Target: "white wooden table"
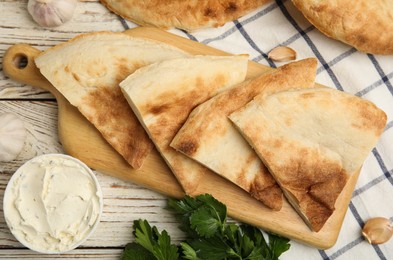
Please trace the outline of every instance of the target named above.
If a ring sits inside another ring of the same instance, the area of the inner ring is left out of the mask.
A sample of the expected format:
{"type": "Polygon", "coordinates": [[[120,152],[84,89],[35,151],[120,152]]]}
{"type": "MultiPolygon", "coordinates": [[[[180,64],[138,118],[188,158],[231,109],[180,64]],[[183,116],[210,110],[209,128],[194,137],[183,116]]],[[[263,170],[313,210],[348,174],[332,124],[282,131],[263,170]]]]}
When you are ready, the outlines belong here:
{"type": "MultiPolygon", "coordinates": [[[[28,137],[24,149],[16,160],[8,163],[0,163],[0,259],[28,259],[73,258],[118,259],[126,243],[132,241],[132,221],[138,219],[146,219],[160,230],[166,229],[171,236],[174,244],[183,239],[183,234],[178,228],[178,223],[172,213],[165,209],[167,198],[162,195],[134,184],[125,182],[98,172],[96,174],[102,187],[104,199],[104,209],[100,224],[94,234],[80,247],[66,254],[58,255],[42,255],[29,250],[22,246],[13,236],[6,225],[3,213],[2,202],[5,188],[12,174],[26,161],[37,155],[52,153],[64,153],[57,134],[57,106],[56,101],[50,93],[27,85],[20,84],[5,77],[0,66],[0,113],[9,112],[16,114],[24,121],[28,131],[28,137]]],[[[125,28],[120,19],[101,5],[98,0],[85,0],[79,1],[75,14],[71,21],[59,27],[49,29],[41,27],[34,22],[27,11],[27,0],[0,0],[0,62],[6,50],[13,45],[20,43],[29,44],[38,49],[43,50],[62,42],[66,41],[81,33],[106,30],[122,32],[125,28]]],[[[282,258],[289,259],[294,256],[291,252],[301,252],[308,259],[339,258],[341,254],[347,253],[342,259],[354,258],[365,251],[364,259],[377,259],[373,247],[367,244],[360,236],[360,228],[349,216],[343,224],[352,223],[346,231],[346,235],[350,235],[351,240],[347,241],[340,237],[334,252],[328,257],[324,257],[325,253],[292,241],[292,249],[282,258]]],[[[254,61],[263,62],[264,53],[255,54],[259,46],[244,47],[244,52],[250,53],[254,61]]],[[[224,46],[214,39],[203,42],[219,49],[232,53],[231,43],[224,46]]],[[[318,78],[320,83],[330,84],[328,73],[321,73],[318,78]]],[[[362,187],[366,187],[369,180],[364,176],[359,185],[358,193],[362,193],[362,187]]],[[[390,242],[383,251],[387,257],[392,257],[391,248],[393,241],[390,242]]],[[[225,36],[227,40],[235,42],[232,46],[237,48],[237,42],[230,38],[231,33],[230,29],[225,36]]],[[[354,50],[348,50],[341,58],[353,54],[354,50]]],[[[329,65],[334,66],[340,59],[332,59],[329,65]]],[[[393,193],[390,186],[386,189],[389,193],[387,197],[393,193]]],[[[312,52],[300,53],[308,58],[312,52]]],[[[273,9],[272,5],[266,8],[266,13],[273,9]]],[[[283,5],[291,1],[276,1],[283,5]]],[[[313,28],[309,27],[303,31],[312,32],[313,28]]],[[[389,167],[386,177],[392,173],[389,167]]],[[[297,39],[289,38],[288,43],[297,39]]],[[[192,35],[182,34],[192,39],[192,35]]],[[[387,145],[388,141],[384,140],[382,144],[387,145]]],[[[390,74],[385,78],[391,78],[390,74]]],[[[383,60],[389,62],[388,58],[383,60]]]]}
{"type": "MultiPolygon", "coordinates": [[[[132,237],[131,229],[133,220],[140,218],[146,219],[161,230],[166,229],[171,235],[175,242],[182,239],[182,233],[178,230],[176,222],[171,212],[164,209],[167,197],[131,183],[127,183],[115,178],[96,172],[103,191],[104,201],[104,209],[100,224],[90,239],[79,248],[67,254],[56,256],[63,259],[79,257],[98,259],[118,259],[125,244],[131,241],[132,237]]],[[[11,176],[25,161],[37,155],[51,153],[63,153],[57,134],[57,102],[51,94],[39,89],[20,84],[5,77],[2,71],[0,71],[0,113],[9,112],[16,114],[24,121],[28,130],[28,138],[24,149],[16,160],[8,163],[0,163],[0,258],[35,258],[40,259],[45,257],[24,248],[13,236],[8,229],[4,219],[2,204],[4,191],[11,176]]],[[[111,13],[97,1],[90,0],[79,2],[72,21],[54,29],[45,29],[34,23],[27,11],[27,1],[0,1],[0,61],[8,48],[17,43],[26,43],[42,50],[67,40],[81,33],[101,30],[122,31],[123,27],[117,16],[111,13]]]]}

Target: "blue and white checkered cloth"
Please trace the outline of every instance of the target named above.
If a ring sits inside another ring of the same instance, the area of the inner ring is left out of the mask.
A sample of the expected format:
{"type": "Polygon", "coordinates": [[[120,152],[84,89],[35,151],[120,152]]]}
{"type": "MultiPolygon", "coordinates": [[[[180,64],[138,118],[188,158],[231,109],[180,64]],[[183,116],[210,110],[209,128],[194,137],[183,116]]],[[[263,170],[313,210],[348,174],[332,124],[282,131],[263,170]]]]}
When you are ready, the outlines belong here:
{"type": "MultiPolygon", "coordinates": [[[[277,0],[266,5],[236,21],[230,22],[219,28],[204,29],[191,33],[175,29],[170,30],[170,32],[230,53],[237,54],[247,53],[253,61],[272,67],[282,66],[282,62],[275,63],[267,58],[267,53],[274,48],[281,45],[288,46],[297,51],[297,60],[310,57],[316,57],[319,62],[317,73],[317,82],[323,85],[347,92],[371,101],[384,111],[388,117],[388,122],[385,130],[376,146],[372,151],[365,162],[350,203],[337,243],[331,248],[327,250],[320,250],[291,241],[291,250],[282,255],[281,259],[393,259],[393,239],[383,245],[370,245],[361,237],[361,230],[366,220],[372,217],[383,216],[393,221],[393,74],[393,56],[381,56],[362,53],[350,46],[329,38],[324,35],[311,25],[293,5],[291,1],[277,0]]],[[[132,23],[121,19],[123,26],[127,29],[137,26],[132,23]]]]}

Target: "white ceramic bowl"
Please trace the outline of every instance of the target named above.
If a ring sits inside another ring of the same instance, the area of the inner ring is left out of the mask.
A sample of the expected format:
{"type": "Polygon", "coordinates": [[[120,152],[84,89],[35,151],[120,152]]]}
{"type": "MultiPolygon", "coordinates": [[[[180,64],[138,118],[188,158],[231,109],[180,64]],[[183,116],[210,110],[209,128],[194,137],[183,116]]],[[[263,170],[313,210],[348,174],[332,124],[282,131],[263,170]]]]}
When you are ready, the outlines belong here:
{"type": "Polygon", "coordinates": [[[79,160],[70,156],[62,154],[47,154],[33,158],[21,166],[12,176],[6,188],[3,203],[4,215],[8,226],[12,233],[19,242],[30,249],[41,253],[54,254],[67,252],[76,248],[86,241],[95,230],[100,220],[103,207],[103,198],[101,189],[96,177],[89,167],[79,160]]]}

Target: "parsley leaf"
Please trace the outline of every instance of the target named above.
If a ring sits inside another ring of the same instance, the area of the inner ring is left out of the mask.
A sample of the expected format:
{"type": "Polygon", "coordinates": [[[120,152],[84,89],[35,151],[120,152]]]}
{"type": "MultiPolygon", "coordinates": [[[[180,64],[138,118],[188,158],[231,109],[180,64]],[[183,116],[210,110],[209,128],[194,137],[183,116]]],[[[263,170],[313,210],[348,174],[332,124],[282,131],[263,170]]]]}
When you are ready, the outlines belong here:
{"type": "Polygon", "coordinates": [[[200,236],[205,237],[210,237],[217,233],[218,231],[222,226],[223,225],[220,219],[216,217],[214,212],[209,208],[203,207],[197,209],[190,217],[191,228],[193,228],[200,236]]]}
{"type": "MultiPolygon", "coordinates": [[[[137,243],[147,251],[146,255],[150,255],[150,258],[145,259],[151,259],[164,260],[176,260],[179,258],[178,249],[176,245],[172,245],[170,237],[165,229],[161,234],[155,226],[151,227],[146,220],[134,220],[134,230],[135,242],[137,243]],[[150,254],[154,256],[153,259],[150,254]]],[[[131,257],[132,258],[122,258],[125,259],[135,259],[131,257]]],[[[126,254],[127,255],[131,254],[128,251],[126,254]]],[[[135,247],[130,249],[134,251],[135,247]]],[[[139,259],[144,259],[143,257],[139,259]]],[[[126,249],[127,252],[127,246],[126,249]]]]}
{"type": "Polygon", "coordinates": [[[290,248],[289,240],[285,238],[270,234],[269,235],[269,246],[271,254],[271,258],[274,259],[278,259],[279,256],[290,248]]]}
{"type": "Polygon", "coordinates": [[[172,244],[170,237],[165,230],[160,233],[154,225],[152,228],[146,220],[138,220],[134,221],[134,230],[135,242],[127,245],[122,255],[122,259],[128,259],[145,260],[149,259],[168,260],[172,260],[179,259],[179,254],[182,259],[197,260],[230,260],[234,259],[245,260],[277,260],[279,256],[290,248],[289,239],[277,236],[272,234],[268,234],[269,243],[267,243],[261,230],[255,227],[248,225],[239,225],[232,223],[227,223],[227,210],[225,205],[209,194],[205,194],[194,197],[186,196],[182,200],[169,199],[168,204],[169,208],[177,213],[176,215],[180,221],[180,228],[187,234],[187,240],[180,243],[179,247],[172,244]]]}
{"type": "Polygon", "coordinates": [[[227,211],[226,210],[226,206],[210,195],[206,194],[204,195],[200,195],[194,198],[187,195],[181,200],[169,199],[168,204],[170,209],[171,209],[178,213],[179,218],[181,222],[180,228],[190,237],[199,237],[197,236],[209,237],[217,231],[222,228],[226,220],[227,211]]]}
{"type": "Polygon", "coordinates": [[[183,253],[186,259],[209,259],[213,260],[230,259],[259,259],[276,260],[285,251],[290,247],[288,239],[278,237],[272,234],[269,235],[269,245],[266,241],[260,229],[247,225],[228,224],[226,206],[209,194],[205,194],[194,197],[186,196],[181,200],[169,200],[168,206],[180,216],[181,224],[181,229],[186,231],[189,238],[186,242],[182,243],[183,253]]]}
{"type": "Polygon", "coordinates": [[[206,239],[203,238],[199,239],[195,239],[187,242],[196,252],[198,257],[202,259],[225,259],[233,254],[231,248],[223,241],[218,237],[217,236],[212,238],[206,239]]]}
{"type": "Polygon", "coordinates": [[[183,255],[182,258],[192,260],[202,260],[202,259],[198,257],[196,252],[191,246],[186,243],[183,242],[181,243],[180,244],[183,251],[183,255]]]}
{"type": "Polygon", "coordinates": [[[135,242],[131,243],[129,243],[126,245],[124,250],[121,256],[121,260],[127,260],[131,259],[134,260],[149,260],[154,259],[154,255],[151,253],[149,251],[139,244],[135,242]]]}

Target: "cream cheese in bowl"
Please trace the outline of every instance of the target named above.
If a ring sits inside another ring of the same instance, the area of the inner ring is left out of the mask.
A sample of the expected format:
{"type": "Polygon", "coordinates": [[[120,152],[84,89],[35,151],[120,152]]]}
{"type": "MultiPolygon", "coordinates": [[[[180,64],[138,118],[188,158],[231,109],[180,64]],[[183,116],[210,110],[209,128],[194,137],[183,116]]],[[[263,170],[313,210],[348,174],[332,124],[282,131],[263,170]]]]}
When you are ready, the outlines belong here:
{"type": "Polygon", "coordinates": [[[3,204],[4,213],[7,224],[14,236],[25,246],[35,251],[43,253],[59,253],[69,251],[83,243],[94,230],[99,222],[103,206],[102,193],[94,173],[82,162],[72,157],[61,154],[48,154],[36,157],[28,161],[17,170],[9,181],[5,192],[3,204]]]}

